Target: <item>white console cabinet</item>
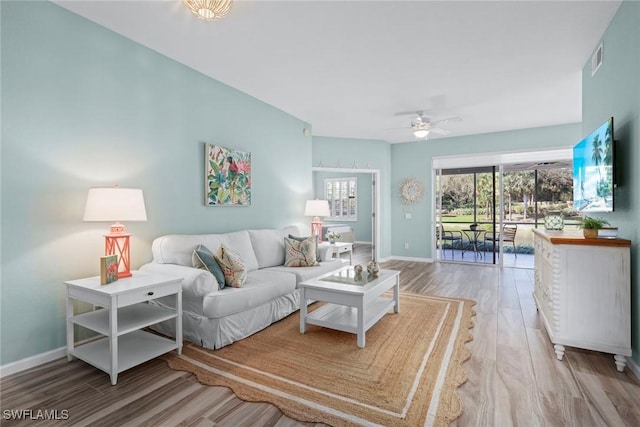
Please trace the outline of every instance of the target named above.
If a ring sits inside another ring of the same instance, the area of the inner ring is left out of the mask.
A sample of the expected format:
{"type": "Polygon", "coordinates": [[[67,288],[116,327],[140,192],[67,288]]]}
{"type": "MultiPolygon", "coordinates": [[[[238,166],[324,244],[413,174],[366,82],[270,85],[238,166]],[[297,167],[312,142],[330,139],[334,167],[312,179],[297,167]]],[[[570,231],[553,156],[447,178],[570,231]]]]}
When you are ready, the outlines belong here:
{"type": "Polygon", "coordinates": [[[551,231],[535,229],[535,285],[534,296],[536,305],[559,360],[563,358],[566,346],[598,351],[614,354],[617,371],[624,371],[627,357],[631,356],[630,274],[630,241],[623,239],[585,239],[580,231],[551,231]]]}

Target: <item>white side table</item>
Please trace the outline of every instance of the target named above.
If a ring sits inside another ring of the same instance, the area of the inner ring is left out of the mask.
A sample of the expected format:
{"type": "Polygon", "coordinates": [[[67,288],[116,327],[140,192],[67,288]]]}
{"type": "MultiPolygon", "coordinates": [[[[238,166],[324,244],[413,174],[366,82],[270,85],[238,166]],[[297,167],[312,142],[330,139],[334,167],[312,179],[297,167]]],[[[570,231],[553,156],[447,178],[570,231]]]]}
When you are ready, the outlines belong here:
{"type": "Polygon", "coordinates": [[[132,277],[121,279],[107,285],[101,285],[99,276],[65,282],[67,289],[67,356],[69,361],[76,357],[110,374],[111,384],[115,386],[119,373],[175,349],[180,355],[182,348],[182,278],[134,271],[132,277]],[[141,330],[144,328],[169,319],[176,319],[176,339],[172,340],[141,330]],[[99,333],[104,337],[76,347],[74,340],[74,323],[99,333]],[[176,309],[167,309],[146,303],[150,300],[175,294],[176,302],[176,309]],[[75,315],[73,305],[74,298],[103,308],[97,310],[75,315]]]}
{"type": "Polygon", "coordinates": [[[332,257],[335,255],[336,258],[341,258],[341,254],[345,253],[349,253],[349,264],[352,265],[352,259],[353,243],[347,242],[339,242],[331,243],[327,242],[323,242],[318,245],[324,247],[328,247],[332,252],[330,256],[332,257]]]}

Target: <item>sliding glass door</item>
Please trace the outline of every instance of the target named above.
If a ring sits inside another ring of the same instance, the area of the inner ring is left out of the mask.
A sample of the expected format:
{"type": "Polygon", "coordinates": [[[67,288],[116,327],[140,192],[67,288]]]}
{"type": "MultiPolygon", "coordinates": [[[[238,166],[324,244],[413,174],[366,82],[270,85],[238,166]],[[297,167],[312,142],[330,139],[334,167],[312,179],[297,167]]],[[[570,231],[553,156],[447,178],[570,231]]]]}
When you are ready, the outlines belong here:
{"type": "Polygon", "coordinates": [[[447,261],[496,263],[496,258],[491,252],[487,253],[486,246],[487,231],[493,230],[500,219],[495,208],[498,204],[499,192],[499,168],[495,166],[448,169],[439,169],[436,174],[436,259],[447,261]]]}
{"type": "Polygon", "coordinates": [[[435,247],[437,260],[533,268],[533,227],[545,227],[545,218],[560,218],[566,228],[576,228],[580,218],[572,207],[572,175],[570,161],[547,161],[543,162],[524,162],[478,167],[437,169],[435,183],[435,247]]]}

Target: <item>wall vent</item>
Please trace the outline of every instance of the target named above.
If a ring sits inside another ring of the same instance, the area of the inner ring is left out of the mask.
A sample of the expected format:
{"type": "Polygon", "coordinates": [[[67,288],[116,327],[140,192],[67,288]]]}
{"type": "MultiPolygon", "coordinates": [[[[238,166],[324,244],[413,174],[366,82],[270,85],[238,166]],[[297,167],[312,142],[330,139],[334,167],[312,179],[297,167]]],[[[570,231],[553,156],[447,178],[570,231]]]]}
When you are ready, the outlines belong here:
{"type": "Polygon", "coordinates": [[[595,74],[602,64],[603,60],[603,45],[601,42],[596,51],[592,57],[591,61],[592,71],[592,76],[595,75],[595,74]]]}

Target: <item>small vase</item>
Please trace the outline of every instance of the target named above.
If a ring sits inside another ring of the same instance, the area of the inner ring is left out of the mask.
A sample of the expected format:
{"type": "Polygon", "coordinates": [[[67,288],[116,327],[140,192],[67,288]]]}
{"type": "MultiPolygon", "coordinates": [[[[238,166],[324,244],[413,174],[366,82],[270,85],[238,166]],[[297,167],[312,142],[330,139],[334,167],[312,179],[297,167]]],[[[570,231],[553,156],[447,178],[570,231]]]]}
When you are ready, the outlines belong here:
{"type": "Polygon", "coordinates": [[[335,239],[330,238],[329,241],[330,244],[335,244],[335,239]]]}
{"type": "Polygon", "coordinates": [[[584,238],[590,239],[594,239],[598,238],[598,230],[596,229],[583,229],[583,234],[584,238]]]}

